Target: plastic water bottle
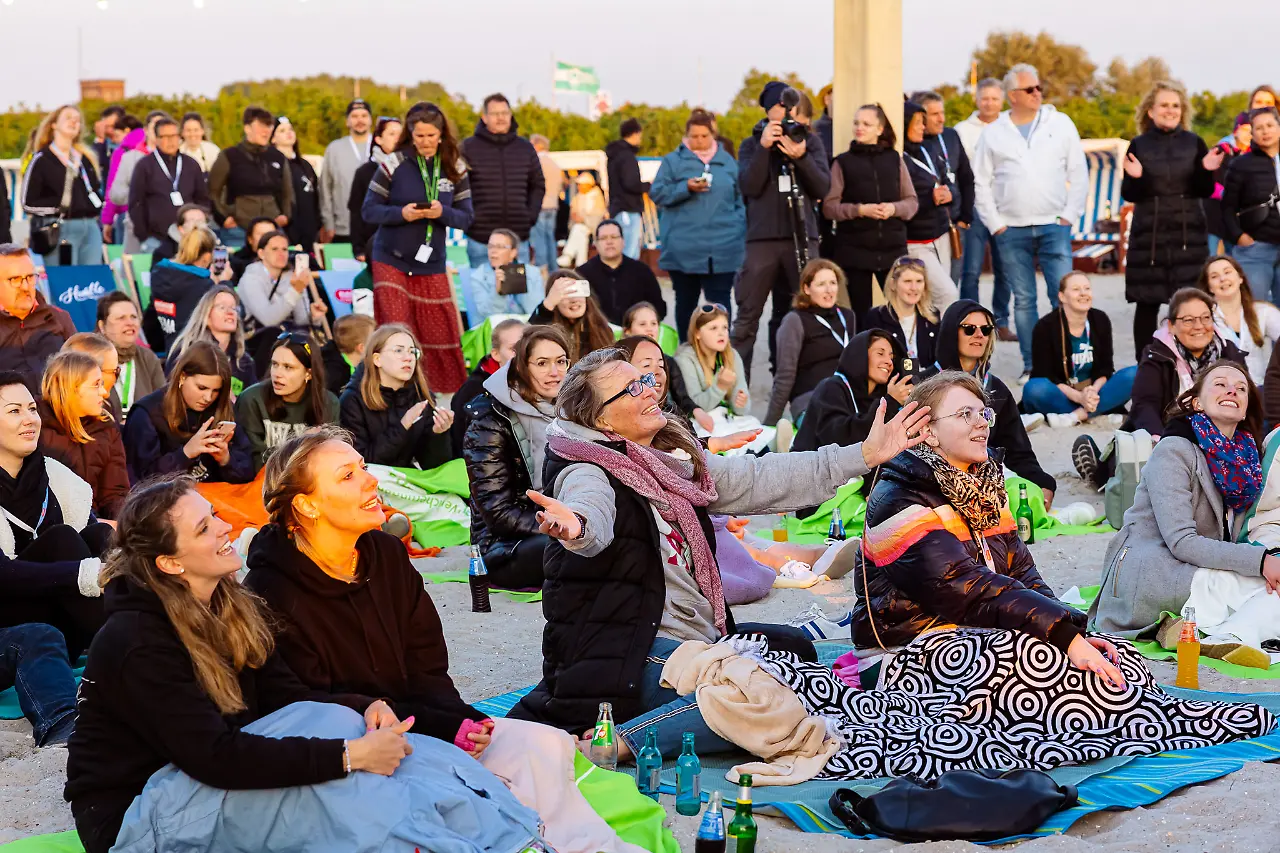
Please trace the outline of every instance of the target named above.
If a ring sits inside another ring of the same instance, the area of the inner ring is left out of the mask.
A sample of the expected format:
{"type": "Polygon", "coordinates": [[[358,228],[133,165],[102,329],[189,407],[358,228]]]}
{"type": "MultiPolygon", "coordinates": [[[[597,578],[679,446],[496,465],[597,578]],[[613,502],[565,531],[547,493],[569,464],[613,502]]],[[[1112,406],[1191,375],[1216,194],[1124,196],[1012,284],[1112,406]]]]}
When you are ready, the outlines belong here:
{"type": "Polygon", "coordinates": [[[657,744],[657,731],[652,727],[647,730],[645,743],[636,758],[637,784],[639,792],[657,801],[659,797],[660,780],[663,758],[657,744]]]}
{"type": "Polygon", "coordinates": [[[470,586],[473,612],[482,613],[491,612],[489,590],[488,573],[478,549],[478,546],[472,545],[471,550],[468,574],[468,582],[470,586]]]}
{"type": "Polygon", "coordinates": [[[701,767],[700,762],[694,751],[695,735],[691,732],[685,732],[682,737],[682,752],[677,761],[677,782],[676,809],[679,814],[686,816],[696,816],[701,809],[701,792],[700,781],[701,767]]]}
{"type": "Polygon", "coordinates": [[[695,853],[725,853],[726,843],[726,831],[723,810],[722,795],[718,791],[713,793],[705,811],[695,839],[695,853]]]}
{"type": "Polygon", "coordinates": [[[599,706],[599,715],[590,746],[590,758],[593,763],[600,768],[613,771],[617,769],[618,751],[611,702],[602,702],[599,706]]]}

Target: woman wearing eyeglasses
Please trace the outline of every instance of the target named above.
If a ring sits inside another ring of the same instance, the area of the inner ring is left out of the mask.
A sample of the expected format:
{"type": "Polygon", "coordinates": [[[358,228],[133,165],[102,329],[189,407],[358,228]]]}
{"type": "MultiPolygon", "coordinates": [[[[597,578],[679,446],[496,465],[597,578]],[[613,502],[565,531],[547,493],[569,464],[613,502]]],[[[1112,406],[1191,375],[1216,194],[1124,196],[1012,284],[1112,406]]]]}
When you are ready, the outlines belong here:
{"type": "Polygon", "coordinates": [[[1004,452],[1004,464],[1016,474],[1034,483],[1043,490],[1046,507],[1051,507],[1057,481],[1045,472],[1037,458],[1019,414],[1017,403],[1008,387],[990,371],[990,362],[995,350],[995,322],[993,313],[975,301],[961,299],[947,308],[940,324],[936,362],[917,379],[925,378],[939,372],[960,370],[973,376],[977,379],[995,413],[995,421],[990,431],[989,445],[1004,452]]]}
{"type": "Polygon", "coordinates": [[[293,186],[293,203],[291,211],[285,212],[289,219],[286,230],[291,244],[300,245],[304,253],[311,254],[321,227],[319,190],[320,182],[313,166],[301,153],[296,131],[287,117],[279,116],[276,120],[270,143],[287,159],[293,186]]]}
{"type": "Polygon", "coordinates": [[[527,489],[542,489],[547,427],[554,417],[556,396],[569,365],[566,339],[555,326],[527,326],[515,348],[514,358],[484,381],[484,392],[467,405],[471,420],[463,440],[463,454],[471,489],[471,543],[479,547],[493,585],[505,588],[541,588],[543,579],[543,554],[549,537],[539,532],[538,507],[526,494],[527,489]]]}
{"type": "Polygon", "coordinates": [[[339,400],[325,385],[323,365],[318,350],[308,339],[296,333],[285,332],[279,336],[271,349],[269,379],[249,387],[236,399],[236,423],[248,439],[252,454],[255,474],[260,471],[271,451],[292,437],[322,423],[337,423],[339,419],[339,400]]]}
{"type": "Polygon", "coordinates": [[[340,397],[340,424],[352,433],[353,444],[367,462],[396,467],[431,469],[453,459],[449,431],[454,420],[451,409],[437,407],[425,374],[420,345],[407,325],[393,323],[379,326],[368,339],[359,381],[353,380],[340,397]]]}
{"type": "Polygon", "coordinates": [[[706,304],[695,310],[690,321],[687,342],[679,347],[673,359],[685,384],[685,389],[693,404],[708,413],[721,405],[731,412],[744,414],[749,411],[750,399],[743,370],[738,369],[736,353],[730,345],[728,313],[723,306],[706,304]]]}
{"type": "Polygon", "coordinates": [[[92,488],[93,511],[100,518],[115,519],[128,494],[130,486],[125,451],[120,431],[104,404],[109,392],[103,381],[103,370],[92,356],[82,352],[64,350],[50,359],[43,376],[39,406],[41,424],[40,445],[45,454],[67,466],[92,488]]]}
{"type": "MultiPolygon", "coordinates": [[[[224,284],[215,286],[205,294],[195,306],[186,325],[174,340],[166,359],[164,370],[169,372],[186,351],[195,343],[205,341],[213,343],[223,350],[231,364],[231,393],[233,401],[246,388],[258,382],[258,374],[253,359],[249,353],[241,312],[241,303],[235,288],[224,284]]],[[[150,392],[142,392],[134,396],[139,398],[150,392]]]]}
{"type": "Polygon", "coordinates": [[[1131,141],[1124,162],[1123,198],[1134,203],[1125,276],[1126,299],[1136,304],[1133,324],[1135,357],[1139,357],[1156,330],[1160,307],[1178,288],[1194,286],[1207,256],[1207,224],[1201,199],[1208,199],[1214,191],[1214,173],[1221,165],[1225,154],[1216,147],[1211,153],[1199,135],[1190,130],[1191,108],[1184,88],[1175,82],[1158,81],[1138,105],[1136,118],[1139,134],[1131,141]]]}
{"type": "Polygon", "coordinates": [[[708,454],[681,420],[663,414],[656,392],[618,347],[591,353],[572,367],[557,393],[558,418],[550,424],[543,490],[527,492],[540,509],[538,530],[553,538],[545,557],[543,664],[544,679],[514,710],[511,717],[544,722],[572,732],[584,732],[594,724],[600,701],[613,702],[622,759],[638,750],[646,728],[656,726],[660,749],[674,754],[685,731],[695,731],[700,755],[733,748],[703,722],[694,693],[681,696],[659,684],[664,662],[684,640],[711,642],[736,631],[767,633],[773,648],[816,659],[812,645],[797,628],[763,625],[737,625],[725,604],[719,569],[710,543],[715,539],[708,513],[787,512],[834,494],[838,486],[901,453],[927,421],[927,413],[910,406],[888,423],[878,416],[865,442],[848,448],[826,447],[816,452],[726,458],[708,454]]]}

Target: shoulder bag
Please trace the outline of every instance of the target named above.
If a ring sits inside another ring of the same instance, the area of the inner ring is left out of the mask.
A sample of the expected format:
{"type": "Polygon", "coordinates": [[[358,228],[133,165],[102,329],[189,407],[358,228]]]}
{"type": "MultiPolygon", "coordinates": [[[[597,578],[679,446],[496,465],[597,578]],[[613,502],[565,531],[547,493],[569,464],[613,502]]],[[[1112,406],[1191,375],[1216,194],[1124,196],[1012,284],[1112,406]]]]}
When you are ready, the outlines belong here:
{"type": "Polygon", "coordinates": [[[56,250],[59,244],[61,223],[70,209],[73,184],[76,173],[71,165],[67,164],[63,191],[60,202],[58,213],[31,216],[30,233],[30,248],[35,254],[46,255],[56,250]]]}

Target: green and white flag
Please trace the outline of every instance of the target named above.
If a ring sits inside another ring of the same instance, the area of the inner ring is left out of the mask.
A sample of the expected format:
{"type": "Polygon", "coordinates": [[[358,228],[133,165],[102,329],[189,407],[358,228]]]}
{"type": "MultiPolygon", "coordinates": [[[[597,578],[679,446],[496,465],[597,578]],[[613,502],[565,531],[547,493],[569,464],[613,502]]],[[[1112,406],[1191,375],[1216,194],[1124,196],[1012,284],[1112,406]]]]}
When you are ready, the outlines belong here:
{"type": "Polygon", "coordinates": [[[574,92],[594,94],[599,88],[599,80],[593,67],[574,65],[557,61],[554,73],[554,92],[574,92]]]}

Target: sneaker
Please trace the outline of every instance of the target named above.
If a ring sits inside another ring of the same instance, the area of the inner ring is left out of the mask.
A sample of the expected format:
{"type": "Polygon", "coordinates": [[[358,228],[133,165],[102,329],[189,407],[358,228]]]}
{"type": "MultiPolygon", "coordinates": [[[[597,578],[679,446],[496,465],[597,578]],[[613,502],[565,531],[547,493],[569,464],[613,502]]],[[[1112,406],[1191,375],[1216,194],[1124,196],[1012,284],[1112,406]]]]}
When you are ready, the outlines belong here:
{"type": "Polygon", "coordinates": [[[790,450],[794,437],[794,427],[791,421],[785,418],[780,418],[776,426],[776,431],[774,452],[781,453],[786,453],[790,450]]]}
{"type": "Polygon", "coordinates": [[[1089,424],[1110,430],[1116,430],[1121,428],[1125,421],[1125,416],[1120,414],[1109,414],[1094,417],[1090,419],[1089,424]]]}
{"type": "Polygon", "coordinates": [[[861,549],[861,541],[859,537],[851,537],[843,541],[828,540],[828,546],[823,555],[816,560],[813,566],[813,572],[818,575],[824,575],[830,579],[837,580],[848,574],[854,567],[857,557],[861,549]]]}
{"type": "Polygon", "coordinates": [[[1046,420],[1044,415],[1040,413],[1035,413],[1031,414],[1023,414],[1020,416],[1023,425],[1026,432],[1030,432],[1045,424],[1046,420]]]}
{"type": "Polygon", "coordinates": [[[788,622],[790,626],[800,628],[811,641],[832,640],[851,640],[852,611],[848,612],[837,620],[833,620],[824,613],[819,605],[815,604],[788,622]]]}
{"type": "Polygon", "coordinates": [[[1084,482],[1096,488],[1098,484],[1098,476],[1101,469],[1099,448],[1094,440],[1088,435],[1081,435],[1072,443],[1071,456],[1075,468],[1078,474],[1084,482]]]}
{"type": "Polygon", "coordinates": [[[1023,386],[1029,381],[1030,375],[1030,370],[1024,370],[1021,374],[1018,380],[1018,385],[1023,386]]]}
{"type": "Polygon", "coordinates": [[[1007,342],[1018,342],[1018,337],[1016,333],[1006,326],[998,326],[996,332],[998,341],[1007,342]]]}
{"type": "Polygon", "coordinates": [[[786,578],[800,580],[806,580],[814,575],[812,568],[809,564],[795,559],[789,559],[782,567],[778,569],[779,576],[786,578]]]}
{"type": "Polygon", "coordinates": [[[1049,426],[1056,429],[1069,428],[1080,425],[1079,419],[1073,414],[1050,413],[1046,417],[1049,426]]]}

